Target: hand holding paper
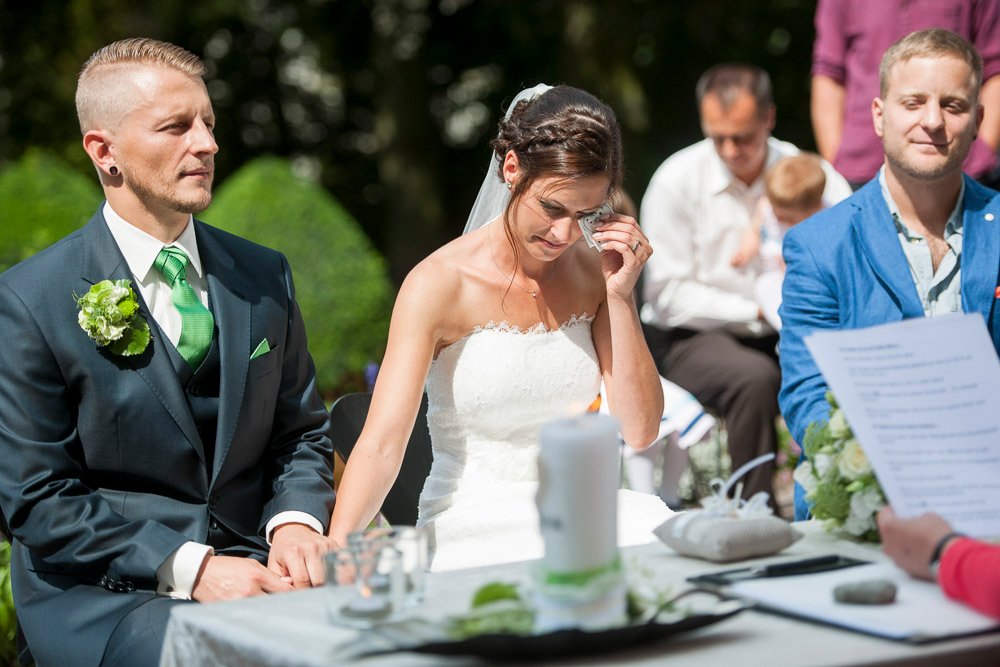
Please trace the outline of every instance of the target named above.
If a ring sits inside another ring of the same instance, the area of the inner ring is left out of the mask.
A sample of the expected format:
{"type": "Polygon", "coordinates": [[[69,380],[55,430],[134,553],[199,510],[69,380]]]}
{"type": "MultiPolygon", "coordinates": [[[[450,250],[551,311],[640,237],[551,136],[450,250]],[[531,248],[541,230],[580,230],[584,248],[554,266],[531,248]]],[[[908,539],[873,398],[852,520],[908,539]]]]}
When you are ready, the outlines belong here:
{"type": "Polygon", "coordinates": [[[959,531],[975,536],[1000,536],[1000,427],[1000,364],[980,314],[913,319],[866,329],[817,332],[804,341],[847,417],[851,427],[872,464],[889,501],[900,518],[913,518],[930,511],[937,512],[959,531]]]}

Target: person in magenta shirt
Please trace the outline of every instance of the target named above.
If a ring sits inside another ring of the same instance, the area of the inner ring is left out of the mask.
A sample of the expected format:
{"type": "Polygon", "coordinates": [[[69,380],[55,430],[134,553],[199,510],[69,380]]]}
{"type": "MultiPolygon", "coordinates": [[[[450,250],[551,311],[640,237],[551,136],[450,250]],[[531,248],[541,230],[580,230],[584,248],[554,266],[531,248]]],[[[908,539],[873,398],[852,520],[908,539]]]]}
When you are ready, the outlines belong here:
{"type": "Polygon", "coordinates": [[[955,532],[950,524],[937,514],[927,513],[915,519],[904,519],[897,517],[891,507],[887,506],[879,512],[877,519],[883,550],[898,566],[913,577],[937,581],[947,596],[964,603],[985,614],[1000,619],[1000,546],[969,538],[955,532]]]}
{"type": "Polygon", "coordinates": [[[983,82],[980,100],[987,111],[978,136],[964,163],[964,172],[988,185],[995,186],[996,155],[1000,139],[1000,60],[1000,0],[819,0],[815,16],[816,37],[812,65],[811,116],[819,153],[856,188],[874,177],[883,162],[882,145],[872,128],[871,111],[872,101],[879,93],[879,61],[886,49],[898,39],[912,32],[932,27],[948,29],[965,37],[976,47],[983,59],[983,82]]]}

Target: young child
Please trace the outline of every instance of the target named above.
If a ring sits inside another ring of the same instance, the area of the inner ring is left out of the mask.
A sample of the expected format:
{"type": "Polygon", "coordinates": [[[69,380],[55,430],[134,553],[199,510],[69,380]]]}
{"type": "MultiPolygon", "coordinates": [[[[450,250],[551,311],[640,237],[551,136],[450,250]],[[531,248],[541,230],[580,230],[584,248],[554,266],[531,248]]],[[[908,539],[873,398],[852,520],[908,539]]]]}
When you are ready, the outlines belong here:
{"type": "Polygon", "coordinates": [[[819,157],[809,152],[779,160],[765,176],[765,195],[760,199],[749,227],[744,234],[739,248],[730,262],[736,267],[745,265],[756,257],[760,259],[762,272],[755,282],[754,293],[765,319],[776,329],[780,329],[781,324],[777,311],[781,301],[781,285],[785,269],[782,257],[782,246],[784,235],[791,227],[833,204],[824,200],[823,195],[826,183],[826,177],[819,157]]]}

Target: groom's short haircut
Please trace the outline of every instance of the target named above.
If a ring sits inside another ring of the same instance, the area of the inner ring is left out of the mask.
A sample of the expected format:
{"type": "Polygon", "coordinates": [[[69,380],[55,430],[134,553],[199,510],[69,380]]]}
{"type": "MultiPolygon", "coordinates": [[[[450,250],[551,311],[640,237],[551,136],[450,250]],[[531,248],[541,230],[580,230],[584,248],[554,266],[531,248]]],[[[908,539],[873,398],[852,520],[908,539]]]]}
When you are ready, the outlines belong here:
{"type": "Polygon", "coordinates": [[[203,77],[206,72],[205,66],[196,55],[176,45],[148,38],[131,38],[109,44],[96,52],[86,61],[79,75],[75,99],[82,134],[99,127],[114,127],[133,107],[134,96],[129,78],[122,75],[137,67],[161,67],[170,68],[192,77],[203,77]]]}

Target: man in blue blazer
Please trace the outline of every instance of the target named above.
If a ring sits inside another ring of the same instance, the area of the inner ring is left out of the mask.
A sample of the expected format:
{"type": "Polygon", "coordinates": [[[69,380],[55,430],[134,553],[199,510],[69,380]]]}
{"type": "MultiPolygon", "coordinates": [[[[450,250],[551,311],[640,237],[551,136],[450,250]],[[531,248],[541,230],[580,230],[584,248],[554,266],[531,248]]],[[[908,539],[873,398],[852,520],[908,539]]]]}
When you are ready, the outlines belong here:
{"type": "Polygon", "coordinates": [[[196,221],[191,215],[209,206],[216,146],[212,133],[214,116],[197,57],[173,45],[133,38],[101,48],[83,67],[76,98],[84,147],[96,167],[107,199],[85,227],[0,276],[0,504],[13,536],[12,575],[16,610],[30,649],[39,665],[157,664],[169,610],[184,599],[209,601],[290,590],[323,582],[321,554],[334,546],[324,535],[334,502],[328,414],[315,389],[315,375],[287,261],[282,255],[196,221]]]}
{"type": "MultiPolygon", "coordinates": [[[[909,34],[887,50],[880,66],[881,92],[873,102],[873,122],[884,147],[885,165],[877,177],[848,199],[791,229],[783,242],[786,270],[780,314],[783,325],[779,347],[782,371],[780,406],[794,438],[801,443],[809,423],[826,421],[829,408],[824,397],[827,387],[803,342],[815,330],[860,328],[909,318],[957,312],[981,313],[1000,353],[1000,314],[996,306],[1000,260],[1000,200],[997,193],[962,175],[961,166],[983,118],[983,106],[978,104],[983,62],[973,46],[951,31],[932,29],[909,34]]],[[[801,487],[796,486],[796,519],[808,518],[808,509],[801,487]]]]}

